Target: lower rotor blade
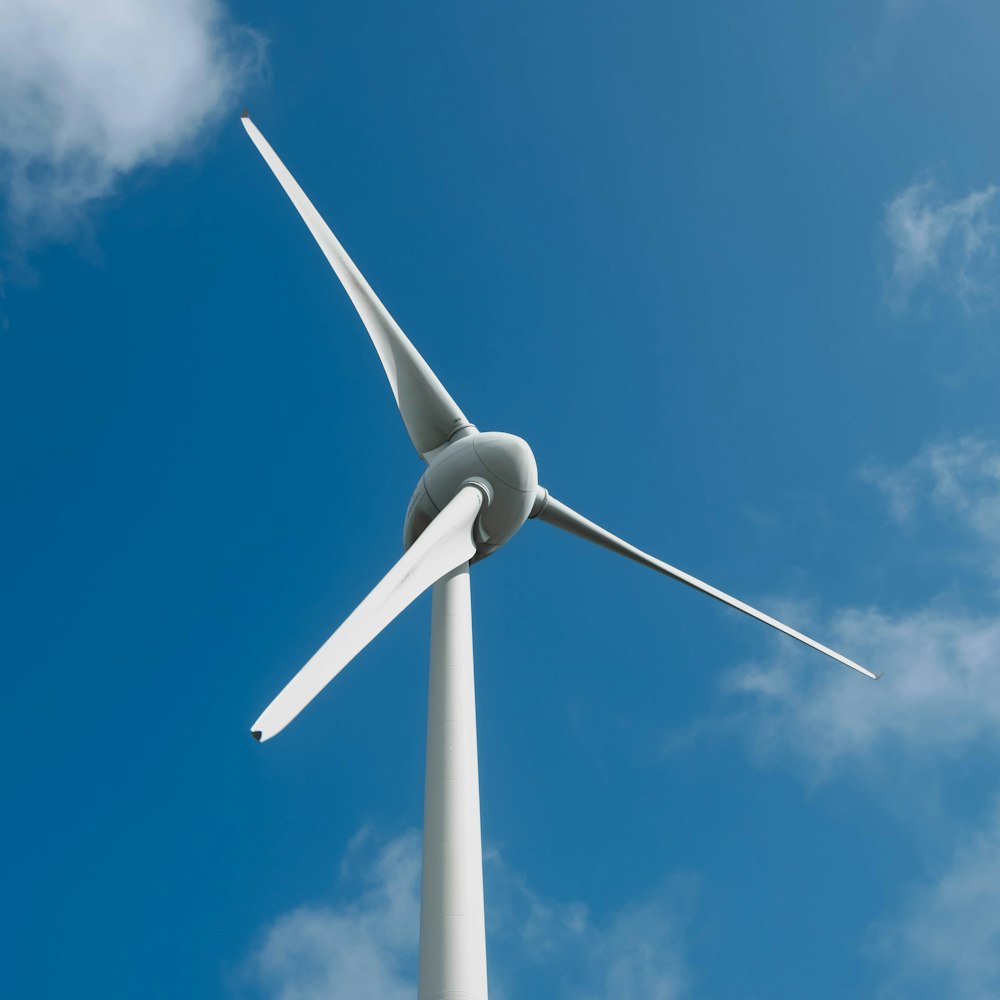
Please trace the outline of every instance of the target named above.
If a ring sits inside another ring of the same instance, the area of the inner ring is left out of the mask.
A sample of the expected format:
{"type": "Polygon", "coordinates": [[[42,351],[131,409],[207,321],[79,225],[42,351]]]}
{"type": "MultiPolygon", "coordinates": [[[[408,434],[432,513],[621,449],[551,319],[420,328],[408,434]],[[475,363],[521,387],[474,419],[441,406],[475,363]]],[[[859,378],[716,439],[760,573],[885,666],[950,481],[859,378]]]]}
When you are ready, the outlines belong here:
{"type": "Polygon", "coordinates": [[[696,578],[638,549],[592,522],[540,489],[539,496],[532,516],[626,557],[681,582],[786,634],[872,679],[878,679],[879,675],[758,610],[696,578]]]}
{"type": "Polygon", "coordinates": [[[483,493],[473,485],[462,488],[365,599],[292,679],[252,725],[252,734],[259,742],[269,739],[288,725],[345,666],[416,598],[445,574],[470,560],[476,551],[471,529],[483,503],[483,493]]]}

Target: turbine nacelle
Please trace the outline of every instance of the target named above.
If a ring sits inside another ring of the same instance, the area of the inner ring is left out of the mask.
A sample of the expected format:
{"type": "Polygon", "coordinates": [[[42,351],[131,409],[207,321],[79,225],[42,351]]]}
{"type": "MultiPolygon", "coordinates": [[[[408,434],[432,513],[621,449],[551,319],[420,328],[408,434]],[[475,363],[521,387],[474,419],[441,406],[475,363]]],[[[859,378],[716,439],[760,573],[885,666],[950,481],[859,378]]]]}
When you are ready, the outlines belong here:
{"type": "Polygon", "coordinates": [[[476,553],[472,561],[483,559],[509,540],[530,516],[538,491],[538,474],[534,455],[526,442],[517,436],[500,432],[480,432],[472,427],[435,452],[410,501],[404,525],[404,547],[408,549],[466,484],[480,485],[486,498],[473,530],[476,553]]]}

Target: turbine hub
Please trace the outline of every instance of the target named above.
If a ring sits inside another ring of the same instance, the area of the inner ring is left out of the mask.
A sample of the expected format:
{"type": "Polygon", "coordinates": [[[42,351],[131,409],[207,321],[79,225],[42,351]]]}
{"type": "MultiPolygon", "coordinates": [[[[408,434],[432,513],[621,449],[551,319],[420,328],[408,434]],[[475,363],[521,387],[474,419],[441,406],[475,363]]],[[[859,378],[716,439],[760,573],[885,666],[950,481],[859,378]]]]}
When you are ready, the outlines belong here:
{"type": "Polygon", "coordinates": [[[476,432],[457,439],[434,457],[417,486],[407,511],[404,530],[404,545],[407,549],[468,480],[481,480],[488,484],[491,496],[475,525],[474,536],[477,546],[476,561],[486,557],[511,538],[528,517],[534,504],[538,486],[537,466],[531,449],[522,438],[500,432],[476,432]]]}

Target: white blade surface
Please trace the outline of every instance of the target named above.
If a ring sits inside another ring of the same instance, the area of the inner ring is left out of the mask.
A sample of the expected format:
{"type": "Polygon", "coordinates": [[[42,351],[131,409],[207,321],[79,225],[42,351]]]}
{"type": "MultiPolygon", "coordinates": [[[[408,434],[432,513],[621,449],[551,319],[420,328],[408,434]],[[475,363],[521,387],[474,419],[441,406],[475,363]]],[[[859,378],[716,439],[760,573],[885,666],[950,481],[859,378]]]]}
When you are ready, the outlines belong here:
{"type": "Polygon", "coordinates": [[[354,304],[372,340],[384,368],[408,433],[421,457],[443,445],[459,430],[471,424],[378,298],[328,226],[264,137],[245,113],[242,120],[247,132],[305,222],[354,304]]]}
{"type": "Polygon", "coordinates": [[[350,661],[415,599],[444,575],[471,559],[476,550],[472,537],[472,528],[484,500],[479,488],[468,486],[461,489],[367,597],[291,680],[252,726],[252,733],[260,742],[269,739],[286,727],[350,661]]]}
{"type": "Polygon", "coordinates": [[[716,599],[790,636],[863,674],[871,679],[878,679],[878,675],[864,667],[779,621],[698,579],[638,549],[585,518],[547,493],[541,507],[533,516],[660,572],[716,599]]]}

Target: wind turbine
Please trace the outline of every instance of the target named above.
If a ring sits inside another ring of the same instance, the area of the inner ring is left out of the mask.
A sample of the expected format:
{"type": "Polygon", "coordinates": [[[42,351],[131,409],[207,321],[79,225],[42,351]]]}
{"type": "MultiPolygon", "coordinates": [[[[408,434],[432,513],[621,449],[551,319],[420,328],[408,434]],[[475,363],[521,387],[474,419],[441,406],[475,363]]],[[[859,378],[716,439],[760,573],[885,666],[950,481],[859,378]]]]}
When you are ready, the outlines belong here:
{"type": "Polygon", "coordinates": [[[879,676],[850,659],[706,583],[642,551],[577,513],[539,485],[535,458],[525,440],[502,432],[481,432],[468,419],[374,293],[347,253],[246,112],[241,117],[247,132],[311,232],[355,306],[379,355],[407,432],[427,466],[411,498],[404,523],[404,554],[353,612],[273,700],[251,727],[257,741],[269,740],[287,726],[352,659],[426,589],[433,587],[419,958],[419,1000],[487,1000],[487,986],[469,566],[498,550],[530,518],[553,525],[655,570],[775,628],[874,680],[879,676]]]}

